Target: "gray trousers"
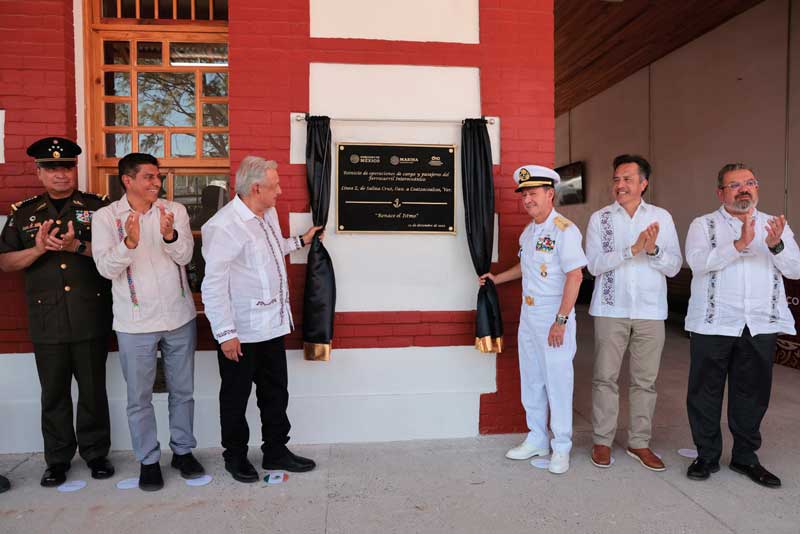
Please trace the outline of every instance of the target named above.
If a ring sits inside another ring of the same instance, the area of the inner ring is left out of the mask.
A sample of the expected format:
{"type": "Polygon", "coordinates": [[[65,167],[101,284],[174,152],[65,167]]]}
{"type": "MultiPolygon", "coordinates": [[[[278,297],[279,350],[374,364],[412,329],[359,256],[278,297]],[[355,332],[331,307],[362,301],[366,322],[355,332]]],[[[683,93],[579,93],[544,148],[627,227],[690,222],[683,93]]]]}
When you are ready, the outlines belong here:
{"type": "Polygon", "coordinates": [[[594,443],[611,447],[616,434],[619,404],[618,378],[625,351],[630,351],[630,381],[629,388],[630,424],[628,434],[628,446],[632,448],[648,448],[652,433],[652,420],[657,398],[655,384],[658,374],[665,337],[664,320],[637,320],[602,317],[594,317],[595,355],[592,385],[592,418],[594,443]]]}
{"type": "Polygon", "coordinates": [[[184,325],[172,331],[133,334],[117,332],[121,367],[127,386],[127,414],[133,449],[138,461],[144,464],[154,464],[160,460],[160,445],[157,439],[156,419],[152,402],[153,387],[156,371],[156,351],[161,350],[168,393],[168,404],[170,435],[170,447],[174,454],[187,454],[197,445],[193,433],[194,400],[193,396],[194,360],[197,337],[195,320],[193,319],[184,325]]]}

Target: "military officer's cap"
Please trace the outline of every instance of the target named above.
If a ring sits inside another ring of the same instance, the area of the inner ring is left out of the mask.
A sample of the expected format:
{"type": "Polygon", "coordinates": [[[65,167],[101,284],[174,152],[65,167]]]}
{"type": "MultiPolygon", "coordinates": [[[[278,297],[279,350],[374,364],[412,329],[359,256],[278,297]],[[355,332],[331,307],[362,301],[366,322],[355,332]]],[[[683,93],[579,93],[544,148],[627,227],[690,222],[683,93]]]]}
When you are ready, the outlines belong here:
{"type": "Polygon", "coordinates": [[[527,165],[518,168],[515,172],[513,177],[517,187],[515,192],[519,192],[526,188],[548,186],[553,187],[560,182],[560,176],[553,170],[547,167],[536,165],[527,165]]]}
{"type": "Polygon", "coordinates": [[[77,157],[82,151],[79,145],[68,139],[59,137],[48,137],[39,140],[30,145],[27,150],[27,154],[32,157],[39,166],[52,168],[57,167],[73,167],[76,165],[77,157]]]}

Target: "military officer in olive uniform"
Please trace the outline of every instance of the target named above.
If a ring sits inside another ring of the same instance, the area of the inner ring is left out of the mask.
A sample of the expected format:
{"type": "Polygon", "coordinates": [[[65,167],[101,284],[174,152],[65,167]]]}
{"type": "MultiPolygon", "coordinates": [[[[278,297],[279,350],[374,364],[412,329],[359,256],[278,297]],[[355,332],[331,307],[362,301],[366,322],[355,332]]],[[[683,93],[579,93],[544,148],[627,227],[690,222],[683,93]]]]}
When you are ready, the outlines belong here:
{"type": "Polygon", "coordinates": [[[576,328],[574,307],[582,279],[582,268],[588,264],[581,246],[582,235],[576,226],[553,209],[555,187],[560,181],[559,175],[549,168],[536,165],[527,165],[516,170],[514,176],[525,210],[533,219],[520,236],[520,263],[499,274],[486,273],[479,278],[482,284],[487,277],[498,284],[522,277],[521,314],[518,334],[521,398],[525,410],[529,432],[524,442],[508,451],[506,458],[520,460],[551,454],[549,471],[557,475],[569,470],[569,456],[572,444],[572,405],[574,374],[572,362],[576,351],[576,328]],[[553,439],[549,440],[547,429],[548,408],[553,439]]]}
{"type": "Polygon", "coordinates": [[[37,175],[46,190],[42,194],[15,204],[0,235],[0,268],[4,271],[24,270],[30,332],[41,387],[42,429],[47,468],[41,480],[43,486],[58,486],[64,482],[76,449],[87,463],[94,478],[110,478],[115,471],[107,458],[110,446],[110,428],[105,376],[108,342],[112,321],[110,282],[99,275],[91,256],[91,222],[93,213],[109,203],[107,199],[77,190],[75,165],[82,148],[66,138],[49,137],[33,143],[26,152],[36,161],[37,175]],[[76,426],[74,431],[71,385],[73,375],[77,380],[79,392],[76,426]]]}

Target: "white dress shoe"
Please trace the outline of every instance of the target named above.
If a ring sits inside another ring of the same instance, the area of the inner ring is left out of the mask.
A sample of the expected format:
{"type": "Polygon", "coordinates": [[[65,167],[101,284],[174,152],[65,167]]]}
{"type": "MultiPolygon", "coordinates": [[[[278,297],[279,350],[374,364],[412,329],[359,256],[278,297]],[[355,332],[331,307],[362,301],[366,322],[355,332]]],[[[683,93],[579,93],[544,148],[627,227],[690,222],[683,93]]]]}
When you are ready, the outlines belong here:
{"type": "Polygon", "coordinates": [[[506,458],[514,460],[525,460],[537,456],[547,456],[550,452],[548,447],[542,448],[536,447],[526,442],[524,442],[519,445],[509,450],[506,454],[506,458]]]}
{"type": "Polygon", "coordinates": [[[569,453],[557,452],[553,452],[550,461],[548,469],[551,473],[556,474],[562,474],[568,471],[570,458],[569,453]]]}

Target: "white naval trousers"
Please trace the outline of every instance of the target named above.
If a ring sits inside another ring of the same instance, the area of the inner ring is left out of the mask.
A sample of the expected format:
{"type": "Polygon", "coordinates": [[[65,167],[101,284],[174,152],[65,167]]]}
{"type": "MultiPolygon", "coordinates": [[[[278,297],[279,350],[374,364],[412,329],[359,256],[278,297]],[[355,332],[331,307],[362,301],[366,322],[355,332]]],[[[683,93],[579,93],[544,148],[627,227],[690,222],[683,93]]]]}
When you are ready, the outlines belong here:
{"type": "Polygon", "coordinates": [[[574,378],[573,361],[576,351],[576,325],[574,312],[570,314],[565,330],[564,341],[561,347],[555,348],[548,345],[547,338],[560,304],[560,297],[557,302],[539,305],[539,298],[534,306],[522,305],[518,335],[521,400],[526,412],[526,419],[529,430],[526,443],[538,448],[547,448],[549,436],[547,431],[548,409],[550,413],[550,427],[554,436],[550,443],[551,449],[555,452],[569,453],[572,445],[572,405],[574,378]]]}

